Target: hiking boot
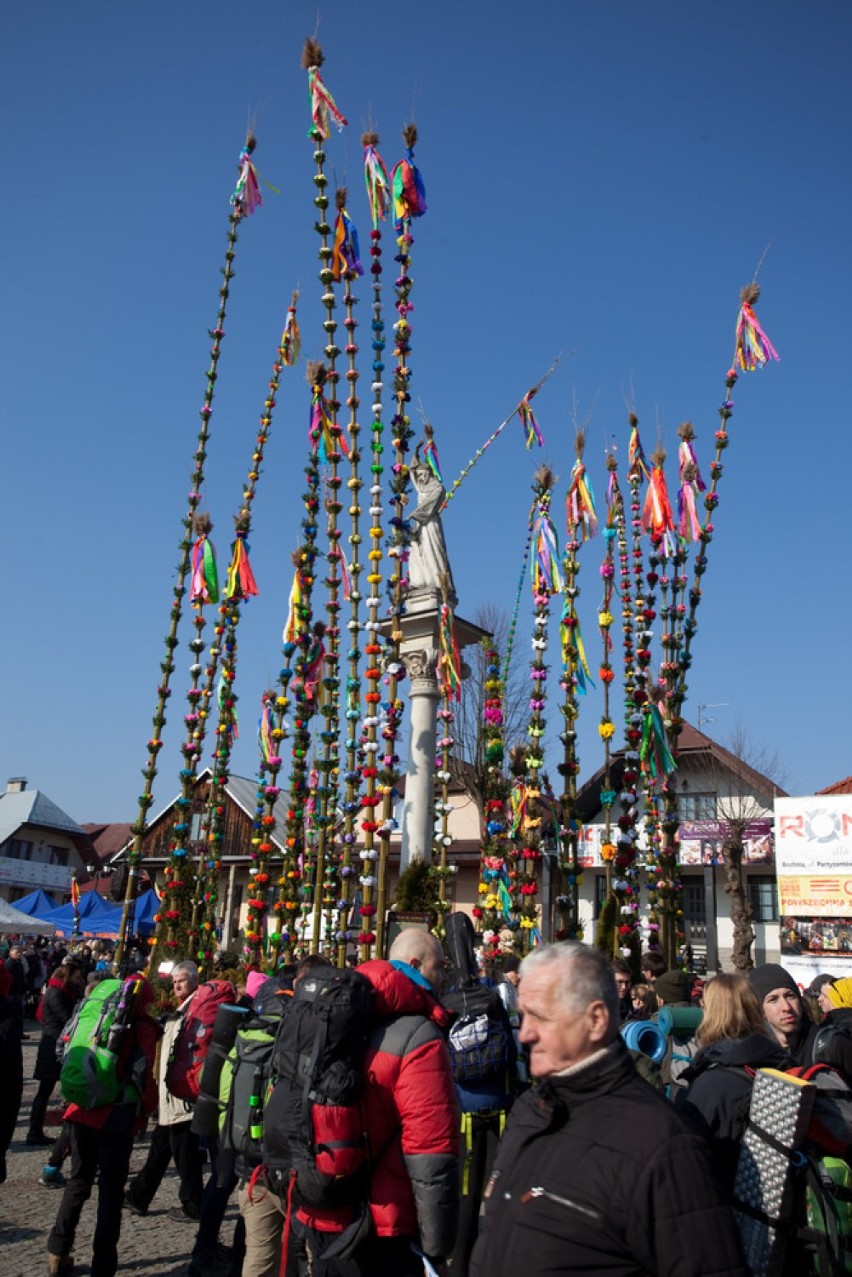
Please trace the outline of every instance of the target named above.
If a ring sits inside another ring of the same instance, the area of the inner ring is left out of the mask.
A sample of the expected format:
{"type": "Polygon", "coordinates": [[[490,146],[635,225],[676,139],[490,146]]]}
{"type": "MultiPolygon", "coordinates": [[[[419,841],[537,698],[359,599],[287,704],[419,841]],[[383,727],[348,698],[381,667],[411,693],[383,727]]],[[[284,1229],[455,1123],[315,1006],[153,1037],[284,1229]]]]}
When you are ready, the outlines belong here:
{"type": "Polygon", "coordinates": [[[29,1131],[25,1139],[25,1143],[29,1146],[52,1146],[56,1140],[42,1132],[37,1132],[29,1131]]]}
{"type": "Polygon", "coordinates": [[[52,1254],[48,1254],[48,1277],[69,1277],[73,1272],[73,1256],[59,1256],[52,1254]]]}
{"type": "Polygon", "coordinates": [[[43,1169],[38,1181],[42,1186],[52,1188],[64,1187],[66,1179],[60,1168],[46,1165],[43,1169]]]}
{"type": "Polygon", "coordinates": [[[175,1221],[198,1222],[199,1212],[193,1213],[189,1211],[182,1205],[171,1207],[167,1212],[168,1218],[175,1221]]]}
{"type": "Polygon", "coordinates": [[[139,1216],[143,1217],[147,1216],[148,1212],[147,1208],[143,1208],[135,1203],[128,1193],[126,1192],[123,1203],[123,1207],[133,1214],[139,1216]]]}

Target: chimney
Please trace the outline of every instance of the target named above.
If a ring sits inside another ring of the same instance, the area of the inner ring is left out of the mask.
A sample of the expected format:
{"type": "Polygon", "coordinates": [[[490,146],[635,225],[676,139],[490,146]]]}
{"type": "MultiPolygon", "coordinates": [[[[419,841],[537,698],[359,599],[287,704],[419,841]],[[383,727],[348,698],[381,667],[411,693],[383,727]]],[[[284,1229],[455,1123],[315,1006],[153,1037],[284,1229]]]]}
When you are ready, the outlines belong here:
{"type": "Polygon", "coordinates": [[[20,793],[25,791],[28,782],[26,777],[14,777],[7,780],[7,794],[20,793]]]}

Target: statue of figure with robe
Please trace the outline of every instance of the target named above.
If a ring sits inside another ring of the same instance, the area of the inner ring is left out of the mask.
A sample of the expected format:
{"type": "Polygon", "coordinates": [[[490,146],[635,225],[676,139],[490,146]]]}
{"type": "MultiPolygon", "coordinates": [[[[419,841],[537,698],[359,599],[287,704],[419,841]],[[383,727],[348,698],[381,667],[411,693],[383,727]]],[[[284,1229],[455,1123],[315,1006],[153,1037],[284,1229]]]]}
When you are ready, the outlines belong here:
{"type": "Polygon", "coordinates": [[[420,459],[417,449],[410,472],[412,484],[418,495],[417,506],[410,515],[411,525],[408,566],[409,595],[433,594],[444,598],[453,608],[457,601],[443,530],[441,510],[446,494],[444,486],[427,462],[420,459]]]}

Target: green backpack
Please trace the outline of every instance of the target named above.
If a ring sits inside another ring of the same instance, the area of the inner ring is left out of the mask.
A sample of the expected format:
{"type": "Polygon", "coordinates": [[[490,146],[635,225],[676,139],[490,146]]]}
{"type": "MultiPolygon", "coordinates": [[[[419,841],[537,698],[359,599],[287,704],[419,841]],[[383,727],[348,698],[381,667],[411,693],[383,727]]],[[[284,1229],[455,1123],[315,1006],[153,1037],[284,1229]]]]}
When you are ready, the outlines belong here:
{"type": "Polygon", "coordinates": [[[65,1100],[87,1110],[115,1103],[121,1096],[127,1084],[119,1062],[125,1035],[130,1026],[133,1003],[137,981],[134,976],[126,980],[106,979],[97,984],[81,1004],[63,1031],[60,1041],[63,1047],[60,1081],[61,1092],[65,1100]]]}
{"type": "Polygon", "coordinates": [[[219,1079],[220,1120],[219,1125],[220,1148],[224,1151],[233,1151],[251,1167],[262,1162],[263,1117],[265,1104],[273,1083],[272,1070],[273,1049],[282,1017],[293,1001],[288,995],[280,995],[265,1004],[262,1013],[251,1015],[238,1030],[234,1044],[225,1059],[219,1079]]]}

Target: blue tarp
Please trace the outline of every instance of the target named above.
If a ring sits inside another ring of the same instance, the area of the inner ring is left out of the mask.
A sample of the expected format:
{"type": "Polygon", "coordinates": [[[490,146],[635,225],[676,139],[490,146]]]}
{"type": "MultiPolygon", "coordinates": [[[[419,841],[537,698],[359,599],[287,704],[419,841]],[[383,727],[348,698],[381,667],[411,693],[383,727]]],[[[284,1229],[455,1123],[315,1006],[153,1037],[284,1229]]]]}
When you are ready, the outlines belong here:
{"type": "Polygon", "coordinates": [[[59,907],[56,901],[43,890],[39,888],[18,900],[14,902],[16,908],[32,917],[47,919],[51,915],[56,912],[59,907]]]}
{"type": "Polygon", "coordinates": [[[156,925],[153,920],[160,907],[160,901],[154,890],[149,888],[136,899],[132,930],[144,934],[149,934],[153,932],[156,925]]]}
{"type": "MultiPolygon", "coordinates": [[[[121,914],[121,907],[112,907],[93,891],[82,896],[79,903],[77,935],[117,935],[120,928],[121,914]]],[[[71,902],[61,908],[52,912],[48,918],[62,934],[70,936],[74,930],[74,910],[71,902]]]]}

